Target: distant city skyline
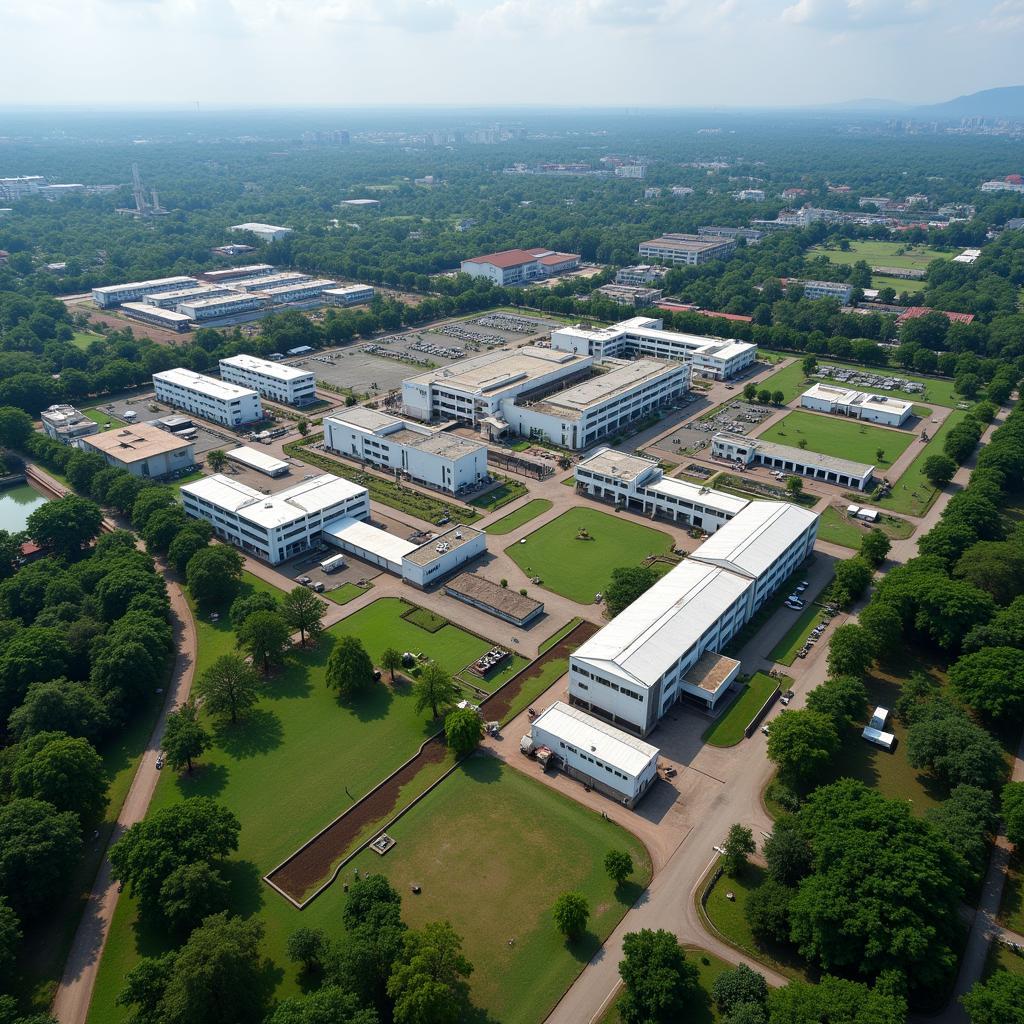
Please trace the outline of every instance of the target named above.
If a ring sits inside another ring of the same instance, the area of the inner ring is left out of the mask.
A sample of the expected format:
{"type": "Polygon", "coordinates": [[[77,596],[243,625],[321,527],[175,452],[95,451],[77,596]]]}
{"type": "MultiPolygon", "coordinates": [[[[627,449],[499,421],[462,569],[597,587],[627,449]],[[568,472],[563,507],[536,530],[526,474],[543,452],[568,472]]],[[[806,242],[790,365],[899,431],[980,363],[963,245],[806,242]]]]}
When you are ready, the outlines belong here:
{"type": "Polygon", "coordinates": [[[1024,34],[1024,0],[731,0],[372,0],[227,0],[213,5],[188,0],[0,0],[6,46],[0,73],[2,105],[241,107],[424,105],[488,106],[799,107],[877,98],[923,105],[1015,82],[1024,34]]]}

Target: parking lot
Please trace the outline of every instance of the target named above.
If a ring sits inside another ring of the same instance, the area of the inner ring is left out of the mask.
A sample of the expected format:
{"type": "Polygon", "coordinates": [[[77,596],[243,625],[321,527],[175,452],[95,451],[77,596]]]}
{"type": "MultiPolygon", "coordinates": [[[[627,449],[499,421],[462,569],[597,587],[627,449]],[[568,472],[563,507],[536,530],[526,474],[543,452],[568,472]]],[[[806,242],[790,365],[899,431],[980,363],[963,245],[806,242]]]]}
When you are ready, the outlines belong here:
{"type": "Polygon", "coordinates": [[[720,406],[707,418],[692,421],[680,426],[648,449],[651,454],[668,456],[693,455],[709,448],[714,434],[723,431],[742,434],[749,434],[776,410],[770,407],[739,400],[732,400],[720,406]]]}

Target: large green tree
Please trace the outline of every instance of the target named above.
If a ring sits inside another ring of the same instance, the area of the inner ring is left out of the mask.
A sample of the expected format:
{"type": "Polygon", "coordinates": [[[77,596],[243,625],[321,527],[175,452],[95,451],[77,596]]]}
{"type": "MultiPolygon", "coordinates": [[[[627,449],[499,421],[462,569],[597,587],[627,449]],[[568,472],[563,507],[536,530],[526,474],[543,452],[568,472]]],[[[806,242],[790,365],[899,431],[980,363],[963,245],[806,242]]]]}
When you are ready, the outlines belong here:
{"type": "Polygon", "coordinates": [[[236,630],[236,636],[239,646],[248,652],[254,664],[259,667],[264,675],[269,674],[271,668],[282,665],[291,642],[289,628],[281,614],[269,611],[258,611],[250,614],[236,630]]]}
{"type": "Polygon", "coordinates": [[[307,637],[315,641],[323,629],[322,619],[327,610],[328,605],[312,589],[300,585],[289,591],[281,600],[281,614],[288,627],[294,632],[300,632],[300,642],[305,645],[307,637]]]}
{"type": "Polygon", "coordinates": [[[202,698],[204,706],[213,716],[228,718],[232,724],[237,722],[238,718],[258,702],[260,694],[260,683],[257,673],[247,661],[237,654],[220,655],[196,682],[196,693],[202,698]]]}
{"type": "Polygon", "coordinates": [[[219,544],[200,548],[189,560],[186,567],[186,581],[193,598],[201,605],[209,607],[225,604],[237,591],[241,578],[244,561],[241,555],[233,548],[223,544],[219,544]]]}
{"type": "Polygon", "coordinates": [[[203,727],[199,719],[198,707],[193,699],[189,699],[174,711],[168,715],[163,739],[163,746],[169,766],[176,771],[185,768],[191,773],[193,767],[193,761],[198,758],[208,749],[212,742],[211,736],[203,727]]]}
{"type": "Polygon", "coordinates": [[[1019,849],[1024,847],[1024,782],[1018,781],[1011,781],[1004,786],[1001,793],[1001,811],[1006,828],[1006,834],[1012,844],[1019,849]]]}
{"type": "Polygon", "coordinates": [[[773,1024],[906,1024],[907,1016],[906,1000],[899,994],[887,990],[880,985],[870,989],[867,985],[825,974],[816,984],[794,980],[781,988],[771,990],[768,995],[769,1021],[773,1024]]]}
{"type": "Polygon", "coordinates": [[[872,636],[865,627],[852,623],[847,623],[835,629],[830,640],[827,662],[830,676],[862,676],[874,660],[876,651],[872,636]]]}
{"type": "Polygon", "coordinates": [[[986,982],[977,982],[967,994],[961,998],[971,1024],[1024,1024],[1024,976],[1001,970],[995,972],[986,982]]]}
{"type": "Polygon", "coordinates": [[[839,747],[839,739],[833,720],[817,711],[805,709],[783,712],[769,723],[767,749],[768,757],[777,767],[781,777],[797,785],[804,785],[818,779],[827,768],[839,747]]]}
{"type": "Polygon", "coordinates": [[[569,891],[559,895],[555,902],[553,909],[553,916],[558,930],[564,935],[571,940],[579,938],[585,930],[590,914],[589,906],[585,897],[582,893],[575,891],[569,891]]]}
{"type": "Polygon", "coordinates": [[[91,826],[101,819],[107,800],[107,777],[102,759],[87,739],[59,733],[39,733],[27,739],[19,746],[12,776],[14,788],[18,795],[48,802],[60,811],[71,811],[77,815],[83,826],[91,826]]]}
{"type": "Polygon", "coordinates": [[[659,576],[652,568],[645,566],[634,566],[613,569],[610,581],[604,592],[604,602],[611,616],[616,616],[657,582],[659,576]]]}
{"type": "Polygon", "coordinates": [[[18,798],[0,806],[0,893],[6,894],[12,906],[23,918],[34,914],[65,889],[72,877],[81,846],[81,829],[77,816],[71,812],[60,812],[49,803],[29,798],[18,798]]]}
{"type": "Polygon", "coordinates": [[[417,712],[422,712],[429,708],[434,719],[438,717],[441,710],[452,705],[460,695],[460,691],[448,672],[435,662],[430,662],[422,668],[419,678],[413,683],[413,693],[417,712]]]}
{"type": "Polygon", "coordinates": [[[65,558],[73,559],[79,556],[83,548],[93,541],[99,535],[102,519],[101,509],[93,502],[73,494],[38,506],[29,516],[26,527],[27,534],[41,547],[65,558]]]}
{"type": "Polygon", "coordinates": [[[474,967],[462,952],[462,940],[446,920],[426,924],[421,930],[406,932],[401,958],[395,965],[387,984],[387,992],[393,1002],[393,1019],[396,1024],[455,1024],[466,1019],[469,1003],[467,979],[474,967]]]}
{"type": "Polygon", "coordinates": [[[326,675],[326,684],[337,692],[341,701],[351,701],[370,688],[373,684],[373,664],[360,639],[355,636],[347,635],[338,639],[331,651],[327,664],[326,675]]]}
{"type": "Polygon", "coordinates": [[[668,931],[643,929],[623,936],[623,957],[619,965],[619,973],[624,985],[624,991],[619,1001],[619,1016],[624,1024],[669,1024],[684,1020],[698,985],[697,967],[687,959],[685,951],[674,934],[668,931]]]}
{"type": "Polygon", "coordinates": [[[465,757],[477,748],[484,733],[483,721],[479,713],[471,708],[455,708],[446,715],[444,725],[446,741],[458,757],[465,757]]]}
{"type": "Polygon", "coordinates": [[[950,681],[958,696],[972,707],[998,720],[1018,720],[1024,710],[1024,650],[1008,647],[989,647],[961,657],[949,668],[950,681]]]}

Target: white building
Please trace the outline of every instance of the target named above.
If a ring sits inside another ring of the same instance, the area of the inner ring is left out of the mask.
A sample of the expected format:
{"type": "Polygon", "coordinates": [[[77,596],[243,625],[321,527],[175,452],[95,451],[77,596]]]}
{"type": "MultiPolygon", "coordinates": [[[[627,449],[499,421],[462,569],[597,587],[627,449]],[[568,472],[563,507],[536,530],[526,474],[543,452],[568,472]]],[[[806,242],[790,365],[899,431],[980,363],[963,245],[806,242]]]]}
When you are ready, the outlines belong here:
{"type": "Polygon", "coordinates": [[[119,427],[80,439],[83,450],[100,454],[109,466],[124,470],[134,476],[151,479],[161,479],[189,471],[195,466],[195,446],[193,442],[181,438],[150,424],[142,423],[129,426],[119,427]]]}
{"type": "Polygon", "coordinates": [[[336,283],[329,279],[306,279],[304,281],[264,288],[260,293],[267,296],[273,305],[297,302],[307,302],[311,300],[321,300],[324,290],[336,283]]]}
{"type": "Polygon", "coordinates": [[[154,326],[178,332],[188,331],[193,323],[192,317],[174,310],[159,307],[143,302],[127,302],[122,304],[120,308],[124,315],[131,319],[154,326]]]}
{"type": "Polygon", "coordinates": [[[682,233],[667,233],[662,236],[639,243],[638,253],[641,258],[657,260],[663,263],[678,265],[696,265],[733,254],[737,244],[735,238],[703,238],[697,235],[682,233]]]}
{"type": "Polygon", "coordinates": [[[704,238],[743,238],[749,243],[755,243],[764,238],[764,231],[748,227],[705,225],[698,228],[698,236],[704,238]]]}
{"type": "Polygon", "coordinates": [[[84,415],[76,408],[67,404],[56,404],[50,406],[39,415],[45,435],[66,445],[75,445],[78,440],[98,433],[100,428],[98,424],[84,415]]]}
{"type": "Polygon", "coordinates": [[[202,274],[202,278],[214,284],[218,284],[262,276],[267,276],[276,272],[274,266],[269,264],[255,264],[244,266],[207,271],[202,274]]]}
{"type": "Polygon", "coordinates": [[[372,286],[357,284],[352,284],[323,289],[323,297],[328,303],[341,306],[352,306],[372,302],[375,293],[372,286]]]}
{"type": "Polygon", "coordinates": [[[316,402],[315,374],[284,363],[276,362],[244,354],[219,360],[220,373],[223,380],[255,390],[264,398],[300,407],[316,402]]]}
{"type": "Polygon", "coordinates": [[[232,290],[247,292],[264,292],[281,286],[304,283],[311,280],[310,276],[299,272],[284,271],[239,278],[231,280],[228,285],[232,290]]]}
{"type": "Polygon", "coordinates": [[[389,414],[359,406],[338,410],[323,420],[325,447],[342,455],[405,475],[411,480],[453,494],[477,488],[488,477],[486,447],[480,443],[448,433],[438,432],[389,414]]]}
{"type": "Polygon", "coordinates": [[[567,773],[596,789],[605,793],[632,808],[657,777],[658,748],[634,737],[561,701],[555,701],[531,723],[531,739],[536,747],[546,746],[558,756],[567,773]]]}
{"type": "Polygon", "coordinates": [[[489,254],[462,261],[460,268],[462,272],[474,277],[484,277],[501,286],[520,285],[555,274],[579,268],[580,256],[576,254],[561,253],[542,248],[514,249],[489,254]]]}
{"type": "Polygon", "coordinates": [[[143,297],[142,304],[165,309],[176,310],[179,303],[192,299],[212,298],[233,294],[230,288],[200,283],[194,286],[153,293],[143,297]]]}
{"type": "Polygon", "coordinates": [[[253,292],[246,292],[205,299],[194,299],[179,303],[178,313],[185,315],[196,321],[214,320],[266,308],[270,301],[265,294],[253,292]]]}
{"type": "Polygon", "coordinates": [[[581,326],[559,328],[552,332],[551,341],[553,349],[591,356],[597,359],[646,356],[682,362],[690,366],[695,375],[712,379],[725,380],[732,378],[753,364],[756,357],[756,345],[729,339],[724,340],[664,330],[662,320],[657,318],[635,317],[612,326],[601,328],[585,328],[581,326]]]}
{"type": "Polygon", "coordinates": [[[832,384],[816,383],[799,397],[801,407],[820,412],[843,415],[892,427],[902,427],[913,414],[913,404],[907,401],[844,388],[832,384]]]}
{"type": "Polygon", "coordinates": [[[227,459],[252,469],[274,478],[287,474],[290,469],[289,463],[275,458],[264,452],[245,446],[241,446],[225,453],[227,459]]]}
{"type": "Polygon", "coordinates": [[[725,460],[742,468],[757,465],[765,466],[776,471],[801,475],[842,487],[863,490],[871,483],[875,466],[860,463],[742,435],[720,432],[712,437],[712,458],[725,460]]]}
{"type": "Polygon", "coordinates": [[[673,705],[684,697],[712,710],[740,671],[740,663],[719,653],[772,593],[811,554],[817,530],[817,515],[796,506],[775,502],[752,502],[701,545],[697,552],[679,564],[570,656],[569,701],[643,736],[648,734],[673,705]]]}
{"type": "Polygon", "coordinates": [[[93,301],[102,308],[110,308],[125,302],[139,301],[150,294],[184,288],[190,286],[195,286],[199,283],[195,278],[186,276],[177,276],[94,288],[91,293],[93,301]]]}
{"type": "Polygon", "coordinates": [[[764,190],[755,188],[749,188],[738,191],[734,197],[739,201],[762,201],[766,198],[764,190]]]}
{"type": "Polygon", "coordinates": [[[656,459],[623,453],[609,448],[600,448],[576,464],[574,473],[577,491],[599,500],[611,502],[617,506],[649,517],[661,517],[685,527],[693,526],[712,534],[750,504],[748,500],[677,478],[666,477],[656,459]]]}
{"type": "Polygon", "coordinates": [[[668,268],[661,266],[644,264],[622,268],[616,271],[615,284],[635,287],[639,287],[658,283],[668,274],[668,268]]]}
{"type": "Polygon", "coordinates": [[[854,287],[850,284],[845,282],[835,282],[811,280],[805,280],[794,283],[802,285],[805,298],[813,300],[824,298],[830,298],[838,300],[842,305],[849,305],[854,287]]]}
{"type": "Polygon", "coordinates": [[[319,475],[272,495],[267,495],[236,480],[217,474],[182,486],[180,491],[185,511],[190,515],[210,522],[217,536],[274,565],[320,544],[326,526],[341,519],[364,520],[370,516],[368,490],[346,480],[327,474],[319,475]]]}
{"type": "Polygon", "coordinates": [[[980,187],[981,192],[997,192],[1001,191],[1014,192],[1024,192],[1024,183],[998,179],[983,182],[980,187]]]}
{"type": "Polygon", "coordinates": [[[208,420],[232,427],[259,420],[263,417],[260,397],[256,391],[223,381],[183,368],[175,368],[154,374],[153,379],[156,397],[177,409],[188,411],[208,420]]]}
{"type": "Polygon", "coordinates": [[[229,232],[249,232],[264,242],[271,242],[279,240],[292,232],[291,228],[276,226],[258,222],[248,222],[228,227],[229,232]]]}
{"type": "Polygon", "coordinates": [[[604,297],[618,304],[635,307],[652,306],[662,298],[663,293],[661,289],[639,286],[612,284],[606,284],[596,289],[593,295],[604,297]]]}

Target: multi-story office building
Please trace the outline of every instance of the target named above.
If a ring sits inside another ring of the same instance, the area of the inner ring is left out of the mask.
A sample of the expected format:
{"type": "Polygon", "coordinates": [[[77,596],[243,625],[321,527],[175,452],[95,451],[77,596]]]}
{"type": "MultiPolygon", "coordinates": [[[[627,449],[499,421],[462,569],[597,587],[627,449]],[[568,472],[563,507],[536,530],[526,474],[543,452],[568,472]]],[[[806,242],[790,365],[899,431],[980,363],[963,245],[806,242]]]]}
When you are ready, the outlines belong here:
{"type": "Polygon", "coordinates": [[[565,327],[552,331],[552,349],[590,355],[597,359],[646,356],[683,362],[691,366],[694,375],[727,381],[753,364],[756,357],[756,345],[744,342],[711,338],[663,330],[663,320],[656,318],[636,317],[606,328],[565,327]]]}
{"type": "Polygon", "coordinates": [[[501,286],[520,285],[555,274],[575,269],[579,266],[580,256],[576,254],[561,253],[542,248],[515,249],[489,254],[462,261],[460,271],[474,277],[484,277],[501,286]]]}
{"type": "Polygon", "coordinates": [[[836,282],[808,280],[792,282],[803,286],[804,298],[811,299],[831,298],[837,300],[844,305],[848,305],[851,299],[853,288],[851,284],[844,282],[836,282]]]}
{"type": "Polygon", "coordinates": [[[275,305],[297,302],[304,302],[321,299],[326,288],[334,284],[334,280],[324,279],[313,279],[307,278],[307,280],[265,288],[259,293],[268,297],[271,303],[275,305]]]}
{"type": "Polygon", "coordinates": [[[403,474],[413,481],[453,494],[475,489],[488,478],[486,445],[448,433],[433,431],[423,426],[386,413],[360,406],[353,406],[323,418],[325,448],[351,458],[403,474]]]}
{"type": "Polygon", "coordinates": [[[357,284],[343,285],[324,289],[323,294],[324,299],[331,304],[343,306],[352,306],[371,302],[375,295],[373,286],[357,284]]]}
{"type": "Polygon", "coordinates": [[[913,414],[913,404],[907,401],[858,391],[824,383],[816,383],[800,396],[800,406],[821,412],[843,415],[892,427],[902,427],[913,414]]]}
{"type": "Polygon", "coordinates": [[[149,424],[142,423],[116,428],[83,438],[81,444],[83,450],[97,453],[103,457],[109,466],[123,470],[134,476],[150,479],[161,479],[182,474],[193,469],[195,465],[195,443],[149,424]]]}
{"type": "Polygon", "coordinates": [[[731,238],[736,239],[743,238],[749,243],[756,243],[764,237],[764,232],[758,229],[747,227],[705,225],[698,228],[698,236],[704,238],[731,238]]]}
{"type": "Polygon", "coordinates": [[[263,276],[268,276],[276,272],[274,266],[269,264],[255,264],[238,267],[220,269],[204,272],[200,277],[213,284],[219,284],[263,276]]]}
{"type": "Polygon", "coordinates": [[[661,299],[663,294],[661,289],[648,287],[612,284],[606,284],[596,289],[593,295],[603,297],[619,304],[636,307],[647,306],[652,306],[661,299]]]}
{"type": "Polygon", "coordinates": [[[84,415],[76,408],[67,404],[55,404],[40,413],[40,418],[45,434],[55,440],[67,445],[77,444],[78,440],[98,433],[100,428],[98,424],[84,415]]]}
{"type": "Polygon", "coordinates": [[[231,427],[235,427],[262,419],[262,409],[259,395],[255,390],[210,377],[184,368],[175,368],[154,374],[153,379],[156,398],[165,402],[177,409],[185,410],[205,419],[231,427]]]}
{"type": "Polygon", "coordinates": [[[94,288],[91,293],[93,301],[102,308],[114,307],[126,302],[138,301],[151,294],[198,285],[196,278],[185,276],[177,276],[94,288]]]}
{"type": "Polygon", "coordinates": [[[668,274],[668,268],[662,266],[642,264],[618,269],[615,276],[615,284],[634,287],[639,287],[658,283],[668,274]]]}
{"type": "Polygon", "coordinates": [[[146,296],[142,299],[143,304],[166,309],[176,310],[179,304],[188,300],[211,298],[234,294],[231,288],[200,283],[195,286],[153,293],[146,296]]]}
{"type": "Polygon", "coordinates": [[[284,363],[271,361],[245,354],[219,360],[221,379],[257,391],[263,398],[300,407],[316,401],[315,374],[284,363]]]}
{"type": "Polygon", "coordinates": [[[705,238],[698,235],[682,233],[668,233],[657,238],[641,242],[638,249],[639,256],[644,259],[651,259],[674,265],[696,265],[733,254],[737,244],[735,238],[705,238]]]}

